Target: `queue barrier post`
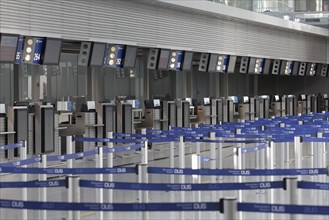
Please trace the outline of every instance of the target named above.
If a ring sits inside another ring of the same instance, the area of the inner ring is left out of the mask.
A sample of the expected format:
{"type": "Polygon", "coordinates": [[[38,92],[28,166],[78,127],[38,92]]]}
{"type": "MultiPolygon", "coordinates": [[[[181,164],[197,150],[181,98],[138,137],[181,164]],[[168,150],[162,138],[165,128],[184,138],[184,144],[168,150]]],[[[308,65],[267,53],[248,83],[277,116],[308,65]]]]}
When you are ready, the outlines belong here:
{"type": "Polygon", "coordinates": [[[233,197],[229,197],[221,199],[220,200],[220,213],[224,214],[224,218],[222,219],[229,220],[239,220],[239,217],[237,207],[237,199],[233,197]]]}

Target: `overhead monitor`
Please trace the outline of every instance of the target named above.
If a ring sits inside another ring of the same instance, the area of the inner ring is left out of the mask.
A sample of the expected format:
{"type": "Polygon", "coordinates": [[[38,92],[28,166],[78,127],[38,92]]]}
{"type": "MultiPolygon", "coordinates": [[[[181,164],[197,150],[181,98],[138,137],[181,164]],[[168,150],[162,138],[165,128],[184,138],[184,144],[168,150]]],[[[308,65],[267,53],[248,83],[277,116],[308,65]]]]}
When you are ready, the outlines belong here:
{"type": "Polygon", "coordinates": [[[230,73],[235,73],[235,69],[236,65],[237,56],[230,56],[229,59],[228,69],[227,72],[230,73]]]}
{"type": "Polygon", "coordinates": [[[106,48],[107,45],[104,43],[94,43],[94,44],[91,57],[90,66],[103,66],[105,54],[106,48]]]}
{"type": "Polygon", "coordinates": [[[168,66],[170,54],[170,50],[161,49],[160,54],[158,65],[158,69],[160,70],[164,70],[168,69],[168,66]]]}
{"type": "Polygon", "coordinates": [[[162,106],[161,105],[160,99],[153,99],[153,106],[154,108],[158,108],[162,106]]]}
{"type": "Polygon", "coordinates": [[[216,54],[211,54],[210,57],[208,69],[208,72],[216,72],[216,68],[218,60],[218,55],[216,54]]]}
{"type": "Polygon", "coordinates": [[[185,51],[184,53],[183,66],[182,70],[186,71],[190,71],[192,68],[193,52],[187,52],[185,51]]]}
{"type": "Polygon", "coordinates": [[[137,52],[137,47],[131,46],[127,46],[126,48],[124,64],[124,68],[133,68],[135,67],[137,52]]]}
{"type": "Polygon", "coordinates": [[[208,105],[210,105],[210,98],[208,97],[204,97],[203,101],[205,106],[208,105]]]}
{"type": "Polygon", "coordinates": [[[46,43],[44,54],[43,65],[58,65],[60,60],[61,50],[62,40],[60,39],[55,39],[47,38],[46,43]]]}
{"type": "Polygon", "coordinates": [[[0,44],[0,62],[7,63],[14,63],[15,61],[15,57],[17,48],[18,40],[18,36],[16,35],[7,35],[3,34],[1,35],[0,44]]]}

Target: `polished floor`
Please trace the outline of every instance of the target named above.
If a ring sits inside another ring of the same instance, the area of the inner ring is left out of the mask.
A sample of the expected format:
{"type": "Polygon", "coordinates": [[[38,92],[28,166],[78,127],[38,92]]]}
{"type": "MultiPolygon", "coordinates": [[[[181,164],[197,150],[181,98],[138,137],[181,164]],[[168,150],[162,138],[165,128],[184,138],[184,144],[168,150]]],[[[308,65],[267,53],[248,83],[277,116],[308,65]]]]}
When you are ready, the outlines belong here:
{"type": "MultiPolygon", "coordinates": [[[[202,201],[206,202],[219,201],[220,198],[227,197],[237,197],[240,191],[220,191],[190,192],[169,192],[153,191],[149,193],[149,202],[195,202],[202,201]]],[[[274,190],[254,190],[242,191],[242,196],[241,201],[247,202],[271,203],[269,202],[287,204],[287,193],[282,189],[276,189],[274,190]]],[[[224,216],[218,212],[148,212],[148,219],[168,220],[169,219],[224,219],[224,216]]],[[[300,197],[300,204],[307,205],[329,205],[329,190],[310,190],[298,189],[298,194],[300,197]]],[[[282,145],[278,144],[274,146],[276,154],[274,162],[275,168],[293,168],[294,160],[293,145],[282,145]],[[285,158],[281,162],[281,149],[287,149],[289,146],[289,159],[285,158]]],[[[136,203],[139,201],[137,191],[132,191],[116,190],[113,194],[113,202],[136,203]]],[[[319,161],[313,160],[316,158],[310,144],[303,144],[303,156],[302,167],[307,168],[317,167],[319,161]]],[[[108,213],[104,212],[104,219],[145,219],[145,215],[139,212],[120,212],[108,213]]],[[[52,189],[47,189],[47,201],[67,201],[67,189],[63,188],[54,188],[52,189]]],[[[245,168],[255,168],[256,164],[266,163],[266,155],[263,149],[259,153],[259,157],[264,159],[261,161],[256,161],[256,153],[245,154],[244,164],[245,168]]],[[[98,189],[81,188],[81,202],[97,202],[98,189]]],[[[0,220],[14,220],[21,219],[21,210],[7,209],[0,209],[0,220]]],[[[149,182],[154,183],[169,183],[172,181],[179,183],[179,176],[172,177],[168,175],[153,175],[149,174],[149,182]]],[[[21,189],[0,189],[0,199],[21,199],[21,189]]],[[[223,151],[223,168],[234,168],[233,157],[225,157],[233,152],[233,146],[227,145],[223,151]]],[[[237,182],[239,177],[201,177],[201,183],[220,182],[237,182]]],[[[239,212],[241,219],[271,219],[271,214],[261,213],[255,213],[239,212]]],[[[284,178],[277,175],[271,179],[268,177],[242,177],[242,182],[270,181],[281,180],[284,178]]],[[[47,211],[47,219],[56,219],[60,220],[67,219],[68,213],[64,211],[47,211]]],[[[137,175],[133,174],[127,174],[123,175],[114,175],[114,181],[137,182],[137,175]]],[[[329,182],[329,176],[303,176],[298,179],[317,182],[329,182]]],[[[95,167],[95,160],[74,160],[74,167],[95,167]]],[[[20,175],[16,174],[1,174],[0,178],[1,182],[8,181],[20,181],[20,175]]],[[[81,219],[87,220],[99,219],[99,213],[93,212],[80,212],[81,219]]],[[[154,161],[150,161],[149,166],[169,167],[169,159],[161,159],[154,161]]],[[[37,201],[39,197],[39,189],[28,189],[28,201],[37,201]]],[[[298,215],[299,219],[329,220],[327,216],[298,215]]],[[[202,144],[202,156],[206,157],[210,157],[209,144],[202,144]]],[[[28,219],[35,220],[39,219],[39,211],[28,211],[28,219]]],[[[273,214],[272,219],[289,219],[290,215],[280,214],[273,214]]],[[[185,159],[186,167],[191,167],[191,154],[186,154],[185,159]]],[[[80,179],[95,180],[96,175],[82,175],[80,179]]],[[[185,176],[185,182],[189,184],[196,180],[192,176],[185,176]]],[[[168,148],[169,144],[165,144],[158,148],[158,153],[168,148]]],[[[108,191],[104,189],[104,202],[108,201],[108,191]]],[[[32,180],[38,179],[37,175],[29,175],[27,179],[32,180]]],[[[209,161],[202,164],[202,168],[209,168],[209,161]]],[[[322,165],[329,164],[326,157],[321,161],[322,165]]],[[[55,166],[62,167],[66,167],[66,163],[62,163],[55,166]]],[[[179,165],[178,156],[175,159],[175,166],[179,165]]],[[[195,145],[189,144],[193,152],[195,145]]],[[[152,149],[149,153],[153,153],[156,149],[152,149]]],[[[108,177],[104,174],[104,181],[108,177]]],[[[136,158],[140,155],[136,153],[136,158]]],[[[130,164],[129,166],[134,166],[134,164],[130,164]]],[[[217,166],[219,161],[217,158],[217,166]]]]}

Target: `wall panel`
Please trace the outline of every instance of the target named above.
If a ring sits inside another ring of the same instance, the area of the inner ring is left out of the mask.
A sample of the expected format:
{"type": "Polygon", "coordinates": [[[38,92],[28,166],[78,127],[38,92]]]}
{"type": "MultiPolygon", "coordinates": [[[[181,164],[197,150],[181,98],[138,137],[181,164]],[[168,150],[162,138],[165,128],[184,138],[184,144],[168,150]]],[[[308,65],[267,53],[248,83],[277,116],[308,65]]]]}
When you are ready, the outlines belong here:
{"type": "Polygon", "coordinates": [[[36,1],[26,0],[0,0],[0,32],[16,33],[17,34],[56,37],[75,40],[86,40],[137,45],[149,47],[164,47],[205,52],[210,51],[219,53],[223,52],[241,55],[255,55],[263,57],[282,58],[280,57],[299,60],[322,62],[328,62],[327,37],[296,31],[290,31],[267,25],[260,26],[256,24],[241,20],[230,20],[199,13],[189,12],[180,8],[170,8],[150,3],[153,1],[107,0],[74,0],[70,1],[62,0],[40,0],[36,1]]]}

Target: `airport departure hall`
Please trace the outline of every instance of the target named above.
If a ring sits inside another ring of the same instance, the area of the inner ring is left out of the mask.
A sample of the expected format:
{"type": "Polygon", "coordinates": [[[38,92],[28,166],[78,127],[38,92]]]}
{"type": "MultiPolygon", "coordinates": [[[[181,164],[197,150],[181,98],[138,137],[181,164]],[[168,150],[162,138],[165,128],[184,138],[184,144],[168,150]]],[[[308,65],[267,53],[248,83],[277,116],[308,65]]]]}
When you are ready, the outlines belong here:
{"type": "Polygon", "coordinates": [[[329,0],[69,0],[0,0],[0,220],[205,220],[329,220],[329,0]]]}

